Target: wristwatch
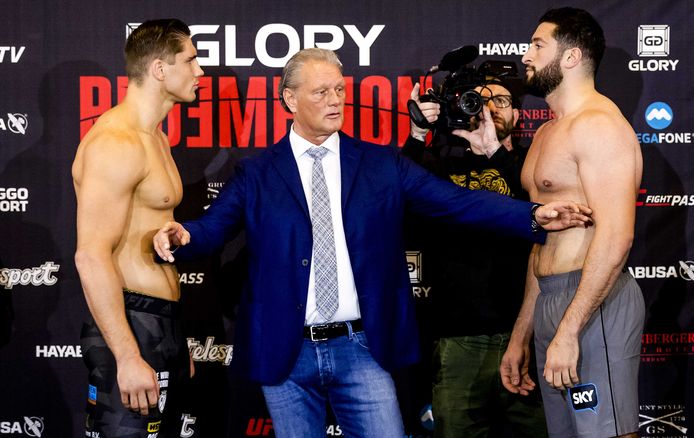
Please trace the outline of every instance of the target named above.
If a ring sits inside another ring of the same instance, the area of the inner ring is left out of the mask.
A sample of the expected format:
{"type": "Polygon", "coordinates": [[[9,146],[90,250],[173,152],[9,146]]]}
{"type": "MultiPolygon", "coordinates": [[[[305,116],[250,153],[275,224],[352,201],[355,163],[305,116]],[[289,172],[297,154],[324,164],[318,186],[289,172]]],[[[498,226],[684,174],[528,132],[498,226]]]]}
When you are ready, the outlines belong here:
{"type": "Polygon", "coordinates": [[[541,225],[537,222],[536,218],[535,213],[538,208],[544,204],[534,204],[531,208],[530,212],[531,214],[531,230],[534,234],[538,232],[542,229],[541,225]]]}

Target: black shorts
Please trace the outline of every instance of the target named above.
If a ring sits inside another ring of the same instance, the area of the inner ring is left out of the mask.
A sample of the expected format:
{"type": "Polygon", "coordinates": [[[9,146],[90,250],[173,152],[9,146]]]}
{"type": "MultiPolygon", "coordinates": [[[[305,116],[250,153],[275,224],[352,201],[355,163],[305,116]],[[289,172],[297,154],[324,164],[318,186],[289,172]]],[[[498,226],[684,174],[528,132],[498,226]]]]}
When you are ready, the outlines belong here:
{"type": "Polygon", "coordinates": [[[186,341],[181,331],[179,303],[124,290],[124,300],[127,320],[136,339],[143,359],[156,371],[160,389],[158,406],[150,410],[149,415],[144,416],[123,407],[117,381],[117,371],[114,357],[93,320],[85,323],[80,334],[83,358],[89,371],[89,384],[86,411],[86,437],[112,438],[121,437],[165,438],[179,436],[180,414],[176,399],[182,385],[189,377],[189,355],[186,341]]]}

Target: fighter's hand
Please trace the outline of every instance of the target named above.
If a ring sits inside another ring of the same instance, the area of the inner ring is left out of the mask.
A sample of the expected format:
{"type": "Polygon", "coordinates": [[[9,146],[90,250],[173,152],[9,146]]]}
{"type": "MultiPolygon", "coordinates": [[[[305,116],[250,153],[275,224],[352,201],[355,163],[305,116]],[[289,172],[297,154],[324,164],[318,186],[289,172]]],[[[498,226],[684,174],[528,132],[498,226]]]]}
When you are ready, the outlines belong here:
{"type": "Polygon", "coordinates": [[[179,223],[172,221],[167,223],[153,236],[153,245],[156,252],[162,259],[168,262],[173,262],[174,260],[172,246],[184,246],[190,242],[190,233],[179,223]]]}
{"type": "Polygon", "coordinates": [[[564,390],[571,387],[580,382],[577,370],[577,366],[579,355],[579,345],[577,337],[569,335],[563,335],[558,332],[547,348],[545,367],[543,376],[549,385],[555,389],[564,390]]]}
{"type": "Polygon", "coordinates": [[[529,346],[527,344],[523,345],[518,345],[510,343],[500,363],[500,372],[502,383],[506,389],[512,393],[526,396],[534,389],[536,384],[531,378],[528,373],[530,354],[529,346]]]}
{"type": "Polygon", "coordinates": [[[468,141],[473,152],[478,155],[485,155],[490,158],[501,146],[496,133],[496,128],[489,108],[486,105],[482,107],[481,118],[475,130],[469,131],[462,129],[453,130],[452,134],[463,138],[468,141]]]}
{"type": "Polygon", "coordinates": [[[591,218],[592,210],[586,206],[572,201],[554,201],[541,206],[535,210],[535,218],[539,225],[547,231],[555,231],[578,226],[589,227],[592,223],[591,218]]]}
{"type": "Polygon", "coordinates": [[[148,415],[150,409],[157,406],[159,398],[159,387],[155,371],[139,356],[135,356],[130,358],[118,361],[117,366],[117,380],[120,392],[121,400],[125,408],[143,415],[148,415]]]}
{"type": "MultiPolygon", "coordinates": [[[[416,83],[411,93],[410,98],[416,102],[420,110],[426,119],[428,123],[432,124],[437,120],[440,112],[440,107],[438,103],[432,102],[421,102],[419,98],[420,87],[419,83],[416,83]]],[[[415,139],[423,140],[428,133],[428,129],[421,128],[417,126],[412,122],[411,123],[410,133],[415,139]]]]}

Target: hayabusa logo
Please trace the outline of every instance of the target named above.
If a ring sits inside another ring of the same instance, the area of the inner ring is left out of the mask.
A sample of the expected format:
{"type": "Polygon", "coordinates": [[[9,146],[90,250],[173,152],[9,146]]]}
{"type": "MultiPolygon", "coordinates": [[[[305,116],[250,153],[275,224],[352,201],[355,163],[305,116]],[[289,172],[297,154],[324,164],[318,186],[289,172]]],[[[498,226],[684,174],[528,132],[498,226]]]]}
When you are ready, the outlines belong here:
{"type": "Polygon", "coordinates": [[[33,437],[41,437],[44,428],[43,419],[38,417],[24,417],[24,431],[28,436],[33,437]]]}
{"type": "Polygon", "coordinates": [[[687,281],[694,281],[694,261],[679,261],[678,266],[640,266],[628,267],[630,274],[637,279],[652,279],[675,278],[679,277],[687,281]]]}
{"type": "Polygon", "coordinates": [[[479,55],[524,55],[527,51],[530,45],[529,43],[479,43],[478,49],[479,55]]]}
{"type": "Polygon", "coordinates": [[[42,417],[33,417],[24,416],[23,418],[24,422],[16,421],[0,421],[0,434],[24,434],[30,437],[39,438],[41,437],[44,430],[44,421],[42,417]]]}
{"type": "Polygon", "coordinates": [[[669,126],[674,118],[674,114],[671,107],[667,104],[663,102],[654,102],[647,107],[645,114],[645,118],[649,126],[655,129],[661,130],[669,126]]]}
{"type": "Polygon", "coordinates": [[[7,113],[6,119],[0,118],[0,130],[8,130],[13,133],[18,134],[25,135],[27,130],[28,124],[28,117],[26,114],[16,113],[7,113]]]}
{"type": "Polygon", "coordinates": [[[690,261],[679,261],[679,268],[680,276],[684,279],[688,281],[694,281],[694,262],[690,261]]]}

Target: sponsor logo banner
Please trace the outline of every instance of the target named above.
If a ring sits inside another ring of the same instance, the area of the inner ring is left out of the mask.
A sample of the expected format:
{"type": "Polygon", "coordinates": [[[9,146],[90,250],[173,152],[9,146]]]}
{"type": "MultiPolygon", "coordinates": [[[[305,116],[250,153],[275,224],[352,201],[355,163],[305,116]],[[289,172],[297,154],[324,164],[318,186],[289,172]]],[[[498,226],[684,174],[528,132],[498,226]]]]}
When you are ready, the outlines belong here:
{"type": "Polygon", "coordinates": [[[203,362],[220,362],[227,367],[233,359],[233,345],[220,344],[216,345],[214,344],[215,336],[211,336],[206,338],[204,345],[199,341],[194,338],[187,338],[188,347],[191,355],[194,361],[203,362]]]}
{"type": "Polygon", "coordinates": [[[195,431],[192,426],[196,423],[196,418],[184,412],[181,416],[181,425],[180,438],[189,438],[195,436],[195,431]]]}
{"type": "Polygon", "coordinates": [[[36,358],[81,358],[82,354],[80,345],[35,345],[36,358]]]}
{"type": "Polygon", "coordinates": [[[685,407],[680,404],[643,404],[639,406],[639,436],[642,438],[686,438],[688,429],[685,425],[685,407]]]}
{"type": "MultiPolygon", "coordinates": [[[[656,130],[662,130],[670,126],[675,118],[674,110],[665,102],[657,101],[650,104],[644,112],[644,118],[647,124],[652,128],[656,130]]],[[[638,141],[643,144],[690,144],[694,138],[694,132],[641,132],[636,133],[638,141]]]]}
{"type": "Polygon", "coordinates": [[[645,363],[654,363],[665,362],[669,359],[676,356],[694,356],[694,333],[688,332],[676,332],[672,333],[644,333],[642,336],[641,361],[645,363]]]}
{"type": "Polygon", "coordinates": [[[694,206],[694,195],[686,194],[649,194],[647,189],[640,189],[636,205],[638,207],[671,207],[694,206]]]}
{"type": "Polygon", "coordinates": [[[0,285],[6,289],[11,289],[16,285],[51,286],[56,284],[58,279],[52,275],[59,271],[60,266],[51,261],[48,261],[37,267],[21,269],[5,268],[0,268],[0,285]]]}
{"type": "Polygon", "coordinates": [[[679,278],[688,281],[694,281],[694,262],[680,260],[676,266],[632,266],[628,267],[630,274],[637,279],[652,279],[679,278]]]}
{"type": "Polygon", "coordinates": [[[40,438],[42,436],[44,429],[44,421],[43,417],[25,416],[20,420],[8,420],[10,421],[0,420],[0,434],[8,434],[13,436],[18,435],[22,435],[30,437],[40,438]]]}
{"type": "Polygon", "coordinates": [[[642,58],[645,57],[656,57],[660,59],[633,59],[628,62],[628,67],[630,71],[646,72],[663,71],[676,71],[679,63],[679,59],[661,59],[670,55],[670,25],[640,25],[638,29],[638,56],[642,58]]]}
{"type": "Polygon", "coordinates": [[[26,49],[26,46],[0,46],[0,63],[10,63],[15,64],[19,62],[26,49]]]}
{"type": "Polygon", "coordinates": [[[0,187],[0,212],[26,212],[29,200],[29,190],[24,187],[14,188],[16,187],[0,187]]]}
{"type": "Polygon", "coordinates": [[[8,131],[15,134],[25,135],[27,131],[28,125],[28,115],[20,113],[6,113],[6,117],[0,116],[0,131],[8,131]]]}
{"type": "Polygon", "coordinates": [[[487,42],[483,43],[479,43],[478,48],[479,56],[492,55],[496,56],[501,55],[524,55],[527,51],[530,45],[529,43],[490,43],[487,42]]]}

